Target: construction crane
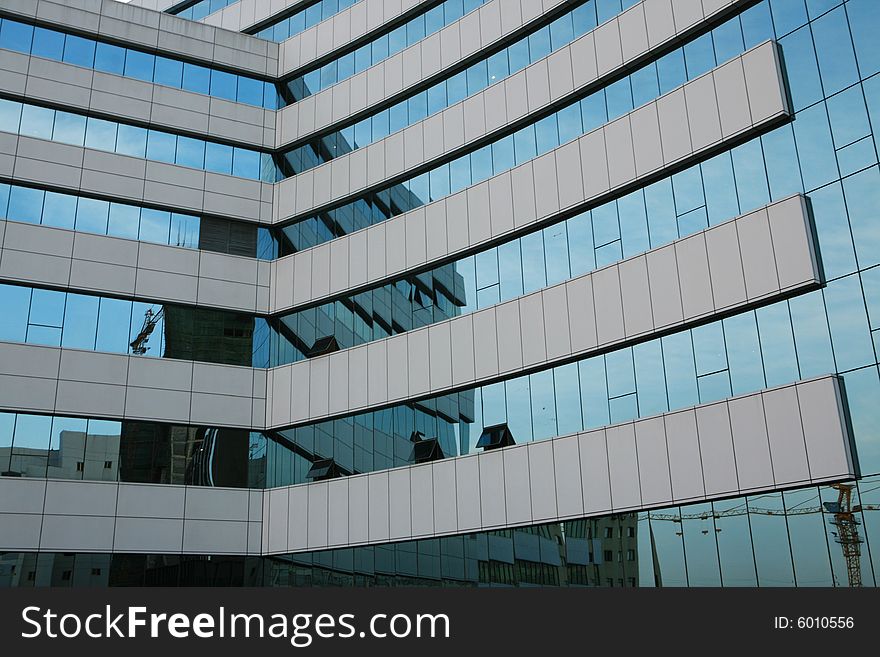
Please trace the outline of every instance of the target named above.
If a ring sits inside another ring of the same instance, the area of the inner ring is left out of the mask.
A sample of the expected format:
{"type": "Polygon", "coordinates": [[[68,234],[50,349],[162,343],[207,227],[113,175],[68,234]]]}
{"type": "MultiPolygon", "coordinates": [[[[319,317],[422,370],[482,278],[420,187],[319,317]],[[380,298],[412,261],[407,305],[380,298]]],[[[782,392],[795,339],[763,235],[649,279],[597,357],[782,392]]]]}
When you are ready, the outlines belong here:
{"type": "Polygon", "coordinates": [[[871,510],[880,510],[880,505],[851,505],[853,484],[838,483],[830,486],[838,491],[838,502],[824,502],[821,506],[795,508],[786,510],[746,506],[737,507],[721,511],[706,511],[698,513],[680,515],[649,512],[649,519],[680,523],[684,520],[704,520],[753,514],[773,516],[789,516],[827,513],[833,515],[831,523],[838,530],[832,533],[842,550],[847,569],[849,587],[862,587],[861,568],[861,539],[858,532],[859,521],[857,515],[860,511],[871,510]]]}
{"type": "Polygon", "coordinates": [[[841,545],[847,568],[849,587],[862,587],[860,556],[861,552],[860,544],[863,542],[858,533],[858,527],[860,523],[855,514],[862,510],[860,506],[851,507],[852,484],[835,484],[831,486],[839,491],[838,502],[825,502],[823,506],[826,512],[833,514],[834,520],[830,523],[837,528],[837,532],[832,533],[836,536],[836,542],[841,545]]]}
{"type": "Polygon", "coordinates": [[[147,343],[156,326],[164,315],[164,307],[162,307],[155,313],[152,308],[147,309],[142,327],[134,340],[130,343],[131,353],[137,355],[144,355],[149,349],[147,343]]]}

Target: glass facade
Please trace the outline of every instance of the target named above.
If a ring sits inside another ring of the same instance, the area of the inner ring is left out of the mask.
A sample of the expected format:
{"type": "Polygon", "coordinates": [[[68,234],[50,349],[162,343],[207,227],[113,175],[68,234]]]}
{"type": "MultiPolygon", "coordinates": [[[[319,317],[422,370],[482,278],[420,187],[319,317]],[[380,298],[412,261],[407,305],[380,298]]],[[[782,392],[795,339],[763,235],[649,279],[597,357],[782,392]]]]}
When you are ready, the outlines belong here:
{"type": "MultiPolygon", "coordinates": [[[[390,107],[374,113],[352,124],[313,140],[286,153],[285,157],[293,171],[300,172],[368,145],[455,104],[510,76],[571,42],[596,27],[601,7],[591,0],[577,4],[572,9],[501,50],[493,53],[463,70],[416,93],[390,107]]],[[[626,6],[634,4],[634,0],[627,0],[626,6]]]]}
{"type": "Polygon", "coordinates": [[[266,182],[274,182],[279,178],[278,169],[270,153],[225,144],[83,115],[0,98],[0,128],[6,132],[77,146],[100,150],[266,182]]]}
{"type": "Polygon", "coordinates": [[[277,42],[283,41],[323,21],[361,1],[362,0],[319,0],[304,8],[298,8],[292,13],[288,15],[274,16],[267,22],[260,25],[256,31],[249,31],[258,37],[277,42]]]}
{"type": "Polygon", "coordinates": [[[277,109],[279,105],[276,87],[273,83],[134,49],[122,47],[44,27],[38,27],[8,18],[1,18],[0,23],[0,48],[11,50],[101,71],[269,109],[277,109]]]}
{"type": "MultiPolygon", "coordinates": [[[[134,421],[118,421],[0,412],[0,476],[183,485],[264,488],[267,444],[271,439],[261,434],[238,429],[184,426],[134,421]]],[[[273,452],[285,449],[284,445],[272,445],[273,452]]]]}
{"type": "MultiPolygon", "coordinates": [[[[423,13],[411,18],[407,22],[381,34],[365,44],[353,49],[314,69],[287,81],[279,86],[279,92],[285,103],[289,104],[316,93],[340,81],[348,78],[392,56],[407,47],[435,33],[447,25],[460,19],[466,14],[484,4],[487,0],[444,0],[423,13]]],[[[266,35],[259,33],[256,35],[270,38],[266,35]]]]}
{"type": "Polygon", "coordinates": [[[750,48],[774,36],[772,21],[752,17],[752,13],[760,9],[760,5],[722,25],[605,87],[596,90],[556,111],[488,144],[402,182],[366,193],[337,207],[298,220],[283,229],[281,254],[290,253],[314,246],[449,196],[526,162],[613,120],[701,75],[750,48]]]}
{"type": "Polygon", "coordinates": [[[415,586],[458,587],[562,586],[569,587],[707,587],[876,586],[880,565],[876,546],[880,536],[880,477],[867,477],[857,483],[769,493],[722,501],[434,539],[264,558],[211,556],[30,553],[14,552],[0,553],[0,587],[89,586],[223,586],[324,587],[415,586]],[[854,543],[841,544],[841,529],[854,530],[854,543]],[[847,560],[844,551],[856,544],[856,554],[847,560]]]}
{"type": "Polygon", "coordinates": [[[265,320],[243,313],[136,301],[0,283],[0,305],[6,310],[0,324],[0,340],[152,357],[173,358],[242,366],[265,367],[267,360],[265,353],[265,320]]]}
{"type": "Polygon", "coordinates": [[[268,229],[247,223],[215,218],[209,218],[68,194],[0,183],[0,218],[16,221],[168,245],[271,260],[275,258],[275,244],[268,229]]]}

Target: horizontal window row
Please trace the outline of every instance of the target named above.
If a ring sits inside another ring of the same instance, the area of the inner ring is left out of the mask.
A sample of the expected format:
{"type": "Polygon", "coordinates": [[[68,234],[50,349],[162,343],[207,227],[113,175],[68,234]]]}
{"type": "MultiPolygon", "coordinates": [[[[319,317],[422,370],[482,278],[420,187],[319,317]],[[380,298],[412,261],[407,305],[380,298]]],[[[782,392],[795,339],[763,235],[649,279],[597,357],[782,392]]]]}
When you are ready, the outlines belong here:
{"type": "Polygon", "coordinates": [[[265,367],[265,321],[246,314],[209,309],[157,304],[13,285],[0,284],[0,305],[4,310],[0,323],[0,340],[142,356],[180,359],[241,366],[265,367]]]}
{"type": "Polygon", "coordinates": [[[286,158],[294,171],[301,172],[337,157],[366,146],[459,102],[506,78],[564,46],[596,27],[598,5],[592,0],[588,0],[505,48],[414,95],[342,129],[316,139],[285,154],[286,158]]]}
{"type": "Polygon", "coordinates": [[[880,581],[880,549],[880,478],[871,476],[852,483],[757,494],[719,501],[438,538],[269,557],[25,552],[0,552],[0,587],[203,586],[323,587],[420,586],[701,587],[876,586],[880,581]],[[839,541],[842,520],[864,547],[849,559],[839,541]],[[840,517],[833,512],[843,505],[853,515],[840,517]]]}
{"type": "MultiPolygon", "coordinates": [[[[459,536],[264,558],[262,571],[255,559],[244,572],[249,584],[268,586],[512,586],[683,587],[877,586],[880,576],[880,559],[870,547],[880,542],[880,478],[870,477],[855,483],[759,494],[720,501],[678,506],[646,512],[619,514],[459,536]],[[854,512],[849,522],[864,547],[855,559],[847,559],[839,540],[841,519],[832,512],[843,503],[854,512]]],[[[149,568],[141,568],[142,581],[149,581],[149,568]]],[[[180,567],[179,584],[189,581],[180,567]]]]}
{"type": "Polygon", "coordinates": [[[0,128],[5,131],[47,140],[163,162],[271,183],[278,179],[278,170],[270,153],[243,148],[97,118],[0,98],[0,128]]]}
{"type": "Polygon", "coordinates": [[[262,434],[239,429],[171,425],[137,421],[121,421],[0,412],[0,476],[180,485],[264,488],[267,444],[272,441],[274,450],[285,450],[284,445],[275,445],[272,439],[262,434]]]}
{"type": "MultiPolygon", "coordinates": [[[[374,38],[369,42],[322,65],[302,75],[298,76],[279,85],[279,92],[284,104],[291,104],[352,76],[372,66],[454,22],[487,2],[489,0],[445,0],[399,26],[374,38]]],[[[272,38],[267,34],[257,33],[264,38],[272,38]]]]}
{"type": "MultiPolygon", "coordinates": [[[[796,193],[810,192],[826,277],[834,278],[880,264],[880,240],[875,233],[873,207],[880,205],[880,173],[877,154],[870,131],[864,93],[880,110],[880,76],[875,75],[863,85],[856,85],[798,114],[793,122],[660,181],[548,227],[416,276],[411,275],[383,286],[288,315],[278,320],[308,344],[322,336],[334,335],[341,348],[350,347],[448,319],[452,302],[457,313],[465,314],[516,298],[661,246],[796,193]],[[868,148],[861,148],[856,158],[845,149],[834,151],[835,133],[863,131],[868,148]],[[396,286],[411,303],[385,303],[387,293],[396,286]]],[[[292,349],[288,340],[280,339],[271,348],[273,366],[303,359],[306,353],[292,349]]]]}
{"type": "MultiPolygon", "coordinates": [[[[283,41],[310,28],[361,1],[362,0],[320,0],[303,9],[298,9],[290,15],[284,15],[280,18],[274,17],[267,23],[262,23],[258,31],[247,30],[258,37],[277,42],[283,41]]],[[[218,0],[210,0],[212,4],[218,0]]]]}
{"type": "MultiPolygon", "coordinates": [[[[516,443],[546,439],[715,401],[836,371],[844,376],[860,462],[865,470],[880,471],[880,445],[876,431],[880,417],[875,401],[880,393],[878,370],[880,311],[880,266],[830,282],[825,289],[609,353],[457,393],[281,431],[282,436],[321,458],[332,458],[343,468],[361,473],[390,467],[386,457],[376,462],[377,444],[389,444],[391,435],[402,450],[395,455],[396,467],[411,461],[403,442],[416,432],[427,438],[443,438],[445,457],[474,451],[484,428],[506,423],[516,443]],[[415,408],[431,408],[434,416],[416,413],[415,408]]],[[[300,483],[304,474],[294,461],[282,470],[294,478],[273,485],[300,483]]]]}
{"type": "Polygon", "coordinates": [[[11,50],[109,73],[274,110],[279,107],[279,98],[275,83],[261,80],[138,50],[123,47],[47,28],[39,27],[4,17],[0,22],[0,48],[11,50]]]}
{"type": "Polygon", "coordinates": [[[165,12],[179,17],[197,21],[240,0],[197,0],[194,2],[177,3],[176,5],[165,12]]]}
{"type": "MultiPolygon", "coordinates": [[[[739,31],[739,17],[734,17],[731,21],[602,89],[597,90],[551,114],[491,143],[412,178],[377,191],[371,191],[343,205],[297,221],[283,230],[290,242],[282,245],[282,254],[301,250],[380,222],[448,196],[522,164],[627,113],[744,52],[747,46],[741,34],[738,40],[725,39],[715,46],[715,33],[726,29],[730,23],[739,31]]],[[[767,35],[755,32],[752,36],[759,42],[766,40],[767,35]]]]}
{"type": "Polygon", "coordinates": [[[270,260],[275,257],[274,242],[268,229],[248,223],[213,218],[207,219],[192,215],[155,209],[8,184],[0,182],[0,217],[10,220],[136,240],[270,260]]]}

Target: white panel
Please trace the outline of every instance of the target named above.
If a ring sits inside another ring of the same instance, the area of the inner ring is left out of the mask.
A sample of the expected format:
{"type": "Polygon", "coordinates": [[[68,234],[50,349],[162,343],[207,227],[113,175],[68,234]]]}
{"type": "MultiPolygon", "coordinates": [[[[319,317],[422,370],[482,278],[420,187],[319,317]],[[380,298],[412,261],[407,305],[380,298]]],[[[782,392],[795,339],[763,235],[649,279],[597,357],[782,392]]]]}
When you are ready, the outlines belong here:
{"type": "Polygon", "coordinates": [[[329,409],[330,414],[343,412],[349,408],[349,387],[350,383],[348,362],[349,354],[348,349],[329,356],[329,409]]]}
{"type": "Polygon", "coordinates": [[[409,469],[410,476],[411,522],[411,532],[414,537],[431,535],[434,531],[434,511],[432,466],[431,464],[414,467],[409,469]]]}
{"type": "Polygon", "coordinates": [[[647,26],[645,20],[644,5],[637,4],[619,16],[619,23],[624,61],[630,60],[648,49],[648,41],[647,26]]]}
{"type": "Polygon", "coordinates": [[[692,145],[695,150],[702,149],[721,140],[721,129],[718,106],[714,88],[714,80],[712,74],[706,74],[688,83],[684,89],[685,93],[692,145]]]}
{"type": "Polygon", "coordinates": [[[522,345],[520,339],[520,316],[518,300],[495,306],[496,329],[498,356],[498,366],[501,373],[521,368],[523,363],[522,345]]]}
{"type": "MultiPolygon", "coordinates": [[[[455,386],[475,380],[475,368],[476,358],[474,346],[474,330],[473,325],[474,315],[469,314],[449,322],[451,344],[452,366],[452,382],[455,386]]],[[[497,355],[492,358],[492,369],[497,372],[497,355]]]]}
{"type": "Polygon", "coordinates": [[[566,285],[557,285],[550,288],[546,288],[541,292],[542,298],[544,335],[546,336],[546,354],[548,358],[557,358],[572,353],[569,327],[569,319],[566,290],[566,285]]]}
{"type": "Polygon", "coordinates": [[[713,297],[716,310],[720,310],[744,302],[747,298],[745,291],[745,283],[739,249],[736,224],[732,221],[706,231],[706,243],[711,275],[713,297]]]}
{"type": "Polygon", "coordinates": [[[599,75],[602,75],[615,69],[622,64],[622,52],[618,21],[607,21],[601,25],[594,31],[599,75]]]}
{"type": "Polygon", "coordinates": [[[777,46],[773,43],[767,43],[745,53],[742,58],[752,118],[756,122],[774,116],[787,108],[782,75],[776,53],[777,46]],[[768,60],[773,61],[768,66],[768,60]]]}
{"type": "MultiPolygon", "coordinates": [[[[483,528],[498,527],[505,525],[506,517],[504,467],[502,450],[494,450],[490,452],[484,452],[478,457],[479,469],[480,493],[479,497],[483,528]]],[[[459,490],[461,490],[461,477],[459,477],[459,490]]],[[[462,520],[461,511],[458,517],[462,520]]]]}
{"type": "Polygon", "coordinates": [[[471,245],[478,244],[487,240],[491,237],[492,232],[491,228],[490,211],[489,182],[484,182],[467,188],[468,210],[468,238],[471,245]]]}
{"type": "Polygon", "coordinates": [[[349,541],[349,487],[348,483],[349,477],[343,477],[327,482],[328,506],[328,518],[327,537],[328,545],[346,545],[349,541]]]}
{"type": "Polygon", "coordinates": [[[412,537],[412,519],[410,477],[410,467],[392,469],[388,472],[389,526],[391,540],[412,537]]]}
{"type": "Polygon", "coordinates": [[[504,492],[506,515],[506,523],[511,524],[524,524],[532,521],[530,491],[529,453],[526,445],[499,450],[503,454],[504,482],[517,482],[516,485],[505,486],[504,492]]]}
{"type": "Polygon", "coordinates": [[[328,482],[314,482],[305,487],[308,489],[308,544],[310,548],[320,548],[327,546],[329,513],[328,500],[328,482]]]}
{"type": "Polygon", "coordinates": [[[289,488],[287,550],[307,549],[308,545],[308,536],[309,520],[308,505],[309,499],[308,486],[300,485],[289,488]]]}
{"type": "Polygon", "coordinates": [[[581,173],[580,148],[578,140],[574,140],[555,150],[556,166],[558,181],[555,186],[558,190],[559,198],[559,208],[564,209],[580,203],[584,197],[583,177],[581,173]]]}
{"type": "Polygon", "coordinates": [[[593,293],[593,283],[592,276],[587,275],[574,279],[565,285],[569,312],[569,322],[572,351],[575,353],[594,348],[598,343],[593,293]]]}
{"type": "MultiPolygon", "coordinates": [[[[491,307],[485,310],[473,313],[473,338],[475,362],[475,377],[481,379],[498,374],[498,353],[496,337],[496,325],[495,308],[491,307]]],[[[454,360],[454,373],[457,366],[454,360]]]]}
{"type": "Polygon", "coordinates": [[[635,443],[635,433],[632,423],[610,427],[606,431],[606,437],[611,488],[612,504],[615,511],[622,509],[639,507],[641,500],[639,482],[638,460],[635,443]]]}
{"type": "Polygon", "coordinates": [[[691,153],[691,147],[684,92],[681,88],[657,99],[658,118],[660,123],[661,139],[665,163],[669,164],[678,160],[691,153]]]}
{"type": "Polygon", "coordinates": [[[665,424],[662,417],[656,417],[635,422],[635,432],[641,494],[641,503],[646,506],[671,502],[672,493],[666,442],[665,424]]]}
{"type": "Polygon", "coordinates": [[[785,485],[809,480],[810,474],[796,390],[793,385],[763,393],[764,408],[775,480],[777,485],[785,485]]]}
{"type": "Polygon", "coordinates": [[[667,438],[667,444],[674,500],[678,502],[703,498],[705,494],[696,421],[696,416],[691,409],[664,416],[667,438]]]}
{"type": "Polygon", "coordinates": [[[541,441],[528,444],[528,478],[530,489],[532,520],[537,521],[556,518],[558,516],[555,486],[550,484],[556,479],[554,468],[554,447],[552,441],[541,441]]]}
{"type": "Polygon", "coordinates": [[[605,131],[600,128],[589,133],[580,138],[581,161],[584,180],[585,198],[589,199],[607,192],[610,187],[605,142],[605,131]]]}
{"type": "Polygon", "coordinates": [[[722,132],[725,137],[735,134],[749,127],[752,122],[749,108],[742,62],[741,58],[737,58],[717,68],[713,72],[720,114],[722,132]]]}
{"type": "Polygon", "coordinates": [[[618,268],[619,272],[624,319],[625,334],[628,338],[652,331],[653,323],[646,257],[641,256],[621,262],[618,268]]]}
{"type": "Polygon", "coordinates": [[[730,422],[726,402],[697,407],[696,414],[705,489],[708,495],[719,495],[739,491],[730,422]]]}
{"type": "Polygon", "coordinates": [[[767,211],[763,209],[739,218],[736,222],[745,279],[745,285],[749,300],[753,300],[773,293],[779,289],[779,285],[767,211]]]}
{"type": "Polygon", "coordinates": [[[388,400],[387,379],[386,341],[378,341],[368,344],[368,364],[367,368],[368,376],[368,404],[376,404],[381,403],[388,400]]]}
{"type": "Polygon", "coordinates": [[[636,175],[632,136],[628,114],[609,123],[604,127],[607,153],[608,153],[608,165],[610,185],[613,188],[621,185],[634,179],[636,175]]]}
{"type": "Polygon", "coordinates": [[[349,518],[348,541],[354,544],[369,541],[369,524],[370,520],[369,509],[369,475],[364,476],[348,477],[349,511],[348,518],[349,518]]]}
{"type": "Polygon", "coordinates": [[[655,328],[660,328],[680,323],[683,319],[683,314],[675,251],[675,247],[671,245],[666,247],[648,252],[646,256],[654,322],[655,328]]]}
{"type": "Polygon", "coordinates": [[[268,527],[265,537],[264,544],[270,552],[282,552],[287,550],[289,546],[288,533],[288,502],[289,488],[267,490],[268,507],[264,511],[264,522],[268,527]]]}
{"type": "Polygon", "coordinates": [[[536,214],[538,218],[544,218],[558,212],[559,208],[558,188],[560,183],[557,173],[555,153],[551,151],[532,160],[534,182],[536,193],[536,214]]]}
{"type": "MultiPolygon", "coordinates": [[[[433,513],[434,529],[437,533],[452,532],[458,528],[456,493],[456,465],[454,461],[445,459],[434,463],[432,468],[433,484],[433,498],[434,508],[433,513]]],[[[475,524],[479,524],[479,518],[475,524]]]]}
{"type": "Polygon", "coordinates": [[[412,268],[426,263],[426,239],[425,212],[424,207],[405,214],[406,225],[405,230],[406,245],[405,250],[406,268],[412,268]]]}
{"type": "Polygon", "coordinates": [[[408,334],[399,334],[385,340],[387,351],[388,393],[388,400],[402,399],[407,397],[409,389],[408,374],[408,353],[407,348],[408,334]]]}
{"type": "MultiPolygon", "coordinates": [[[[450,327],[450,322],[442,322],[429,327],[429,337],[430,387],[431,391],[449,387],[452,383],[452,361],[450,327]]],[[[423,360],[425,354],[421,354],[423,360]]]]}
{"type": "Polygon", "coordinates": [[[389,499],[388,476],[387,472],[372,473],[368,478],[369,482],[369,541],[375,541],[389,540],[389,499]]]}
{"type": "Polygon", "coordinates": [[[544,313],[542,292],[537,292],[519,299],[523,366],[528,367],[545,361],[547,357],[544,332],[544,313]]]}
{"type": "Polygon", "coordinates": [[[429,328],[422,328],[407,333],[408,340],[407,342],[409,386],[409,396],[415,396],[421,395],[430,391],[429,372],[429,328]]]}
{"type": "Polygon", "coordinates": [[[634,150],[636,173],[640,176],[663,167],[663,154],[661,142],[660,129],[656,103],[651,103],[634,111],[630,116],[634,150]]]}
{"type": "Polygon", "coordinates": [[[348,372],[349,380],[348,403],[350,409],[356,409],[361,408],[367,405],[367,391],[368,385],[367,362],[368,347],[364,346],[347,350],[348,356],[348,372]]]}
{"type": "Polygon", "coordinates": [[[623,320],[623,314],[618,267],[610,266],[592,273],[594,301],[595,308],[597,309],[596,318],[598,342],[602,345],[618,341],[624,338],[625,334],[623,320]]]}
{"type": "Polygon", "coordinates": [[[569,436],[554,440],[552,444],[553,448],[554,468],[553,477],[555,485],[555,494],[559,517],[565,517],[581,515],[584,510],[583,490],[581,484],[580,458],[578,448],[578,436],[569,436]]]}
{"type": "MultiPolygon", "coordinates": [[[[482,528],[481,505],[481,486],[479,457],[475,455],[470,457],[460,458],[454,461],[456,470],[455,475],[458,530],[463,531],[482,528]]],[[[491,492],[496,498],[496,507],[499,499],[503,505],[503,487],[501,491],[496,490],[491,492]]]]}
{"type": "Polygon", "coordinates": [[[583,494],[583,506],[585,515],[593,515],[610,512],[612,506],[611,489],[605,431],[601,429],[578,435],[578,449],[580,461],[581,482],[583,494]]]}
{"type": "Polygon", "coordinates": [[[812,255],[812,246],[811,235],[807,222],[807,216],[804,197],[797,196],[772,205],[767,208],[773,242],[773,248],[776,258],[780,287],[784,289],[818,278],[812,255]]]}
{"type": "Polygon", "coordinates": [[[848,441],[844,420],[841,416],[841,408],[839,394],[833,378],[828,378],[796,385],[811,476],[813,480],[837,477],[854,471],[846,448],[848,441]]]}
{"type": "Polygon", "coordinates": [[[320,417],[328,414],[329,404],[329,357],[321,357],[310,360],[309,405],[309,413],[310,417],[320,417]]]}
{"type": "Polygon", "coordinates": [[[686,319],[691,319],[714,312],[714,308],[705,239],[701,233],[676,242],[675,247],[681,287],[683,312],[686,319]]]}
{"type": "Polygon", "coordinates": [[[728,405],[733,438],[739,486],[740,490],[745,491],[771,486],[774,480],[761,394],[755,394],[729,400],[728,405]]]}
{"type": "Polygon", "coordinates": [[[598,71],[595,47],[595,34],[591,31],[573,42],[570,47],[572,60],[574,64],[573,69],[574,86],[579,87],[594,80],[598,77],[598,71]]]}
{"type": "Polygon", "coordinates": [[[536,191],[534,187],[534,177],[532,163],[528,162],[511,170],[510,174],[511,178],[513,197],[513,222],[515,227],[521,227],[532,223],[537,219],[536,200],[536,191]]]}

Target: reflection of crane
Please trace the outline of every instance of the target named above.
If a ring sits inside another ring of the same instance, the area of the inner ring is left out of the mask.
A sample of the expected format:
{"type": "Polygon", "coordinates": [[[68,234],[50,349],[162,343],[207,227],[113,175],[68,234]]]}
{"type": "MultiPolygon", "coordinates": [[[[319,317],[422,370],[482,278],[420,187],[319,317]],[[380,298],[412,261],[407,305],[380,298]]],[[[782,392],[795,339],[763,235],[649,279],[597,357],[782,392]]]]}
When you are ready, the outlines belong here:
{"type": "Polygon", "coordinates": [[[143,355],[150,349],[147,345],[150,336],[158,323],[162,318],[164,314],[164,307],[161,307],[158,312],[154,312],[152,308],[147,309],[145,313],[144,323],[140,331],[133,341],[129,344],[133,354],[138,355],[143,355]]]}
{"type": "Polygon", "coordinates": [[[838,529],[833,533],[836,537],[836,542],[841,545],[847,568],[849,587],[861,587],[861,553],[860,544],[863,542],[858,533],[859,521],[855,515],[864,510],[880,510],[880,505],[875,504],[851,506],[852,489],[855,487],[851,484],[833,484],[832,488],[839,491],[838,502],[826,502],[817,507],[803,507],[784,510],[758,507],[745,505],[721,511],[707,511],[690,514],[672,514],[649,512],[649,519],[680,523],[684,520],[704,520],[753,514],[773,516],[788,516],[829,513],[833,515],[832,525],[838,529]]]}
{"type": "Polygon", "coordinates": [[[849,587],[862,587],[860,560],[861,553],[860,546],[862,540],[858,534],[859,521],[855,516],[862,508],[858,505],[852,508],[851,503],[852,484],[836,484],[831,486],[839,491],[837,503],[827,502],[823,504],[826,512],[834,514],[834,519],[831,524],[837,527],[836,542],[841,545],[847,568],[849,587]]]}

